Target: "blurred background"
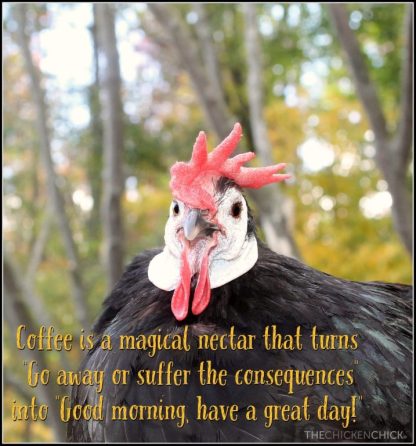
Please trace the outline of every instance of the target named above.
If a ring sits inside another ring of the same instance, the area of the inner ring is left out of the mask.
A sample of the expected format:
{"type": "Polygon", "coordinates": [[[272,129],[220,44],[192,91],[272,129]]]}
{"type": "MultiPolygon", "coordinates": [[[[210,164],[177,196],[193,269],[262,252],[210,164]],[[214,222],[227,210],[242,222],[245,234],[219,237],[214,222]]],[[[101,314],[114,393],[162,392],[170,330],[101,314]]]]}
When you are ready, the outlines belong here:
{"type": "Polygon", "coordinates": [[[223,4],[3,3],[3,217],[5,309],[4,362],[4,439],[8,441],[48,441],[65,438],[65,426],[58,420],[55,395],[69,390],[51,385],[28,389],[23,361],[36,359],[39,368],[76,370],[82,356],[77,348],[68,353],[16,352],[14,331],[21,322],[36,333],[40,325],[53,325],[57,331],[79,334],[81,328],[89,330],[106,295],[134,255],[147,248],[161,246],[170,203],[169,168],[176,160],[189,160],[196,134],[206,129],[212,149],[239,121],[245,130],[241,150],[255,150],[259,165],[287,162],[294,179],[248,196],[259,226],[259,235],[274,251],[293,256],[318,269],[350,280],[375,280],[410,283],[412,279],[412,84],[412,4],[223,4]],[[33,396],[51,406],[47,422],[11,422],[11,401],[28,404],[33,396]]]}

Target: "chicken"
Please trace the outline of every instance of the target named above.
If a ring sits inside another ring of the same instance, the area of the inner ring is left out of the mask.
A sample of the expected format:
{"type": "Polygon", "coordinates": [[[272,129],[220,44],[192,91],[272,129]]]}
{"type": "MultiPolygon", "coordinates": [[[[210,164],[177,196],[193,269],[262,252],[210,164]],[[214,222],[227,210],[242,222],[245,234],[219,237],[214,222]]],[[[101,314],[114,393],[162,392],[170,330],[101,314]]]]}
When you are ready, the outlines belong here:
{"type": "MultiPolygon", "coordinates": [[[[173,199],[165,231],[165,247],[144,252],[134,259],[104,303],[104,308],[94,327],[96,344],[83,361],[81,370],[104,370],[103,413],[101,420],[71,420],[68,426],[68,440],[75,441],[163,442],[302,441],[310,440],[309,431],[349,432],[398,431],[408,442],[411,438],[412,403],[411,388],[412,291],[410,286],[377,282],[363,283],[343,280],[313,269],[294,259],[272,252],[257,238],[253,218],[242,189],[249,187],[256,188],[288,178],[288,174],[279,174],[285,164],[262,168],[247,168],[242,165],[254,157],[251,152],[230,157],[242,135],[241,126],[236,124],[232,132],[215,150],[208,154],[205,133],[198,134],[190,163],[177,162],[171,169],[173,199]],[[241,370],[353,370],[354,382],[342,386],[328,385],[296,386],[291,393],[286,386],[261,384],[239,385],[233,380],[241,370]],[[356,419],[343,429],[339,421],[314,419],[284,422],[280,419],[265,423],[262,410],[267,405],[301,405],[307,395],[311,406],[316,408],[327,394],[331,404],[345,405],[358,394],[356,419]],[[283,335],[293,335],[299,327],[305,340],[316,330],[321,335],[356,335],[357,349],[266,349],[260,344],[266,327],[273,328],[283,335]],[[142,350],[100,349],[100,340],[107,334],[115,341],[126,335],[137,336],[155,334],[167,336],[187,335],[191,350],[160,349],[153,356],[142,350]],[[250,350],[232,349],[197,349],[196,344],[200,336],[215,333],[225,336],[225,346],[230,345],[229,335],[231,327],[236,335],[255,335],[256,347],[250,350]],[[171,369],[190,370],[186,385],[138,385],[137,378],[142,372],[167,367],[172,360],[171,369]],[[238,404],[236,421],[202,421],[197,419],[198,404],[205,407],[238,404]],[[113,404],[129,408],[139,405],[160,410],[157,420],[142,413],[142,419],[111,420],[113,404]],[[225,369],[228,373],[227,385],[200,385],[198,370],[202,361],[217,370],[225,369]],[[111,378],[115,369],[128,370],[129,374],[124,384],[114,385],[111,378]],[[258,421],[247,421],[244,411],[253,404],[258,411],[258,421]],[[169,420],[162,420],[165,407],[177,408],[169,420]],[[186,403],[186,416],[178,410],[186,403]]],[[[73,387],[72,405],[98,404],[101,396],[92,386],[73,387]]]]}

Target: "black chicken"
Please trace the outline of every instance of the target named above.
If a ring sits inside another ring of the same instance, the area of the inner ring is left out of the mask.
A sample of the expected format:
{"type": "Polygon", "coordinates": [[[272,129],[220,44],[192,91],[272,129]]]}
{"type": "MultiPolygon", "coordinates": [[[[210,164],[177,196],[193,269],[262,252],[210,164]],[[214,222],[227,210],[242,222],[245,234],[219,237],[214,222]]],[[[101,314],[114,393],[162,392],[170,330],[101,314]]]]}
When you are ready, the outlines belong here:
{"type": "MultiPolygon", "coordinates": [[[[241,128],[237,123],[232,133],[211,154],[207,155],[205,135],[201,132],[196,141],[191,162],[173,165],[171,186],[174,197],[165,233],[165,248],[145,252],[135,258],[104,303],[104,309],[94,328],[96,343],[83,362],[81,369],[105,371],[103,420],[71,420],[67,429],[70,441],[153,442],[177,441],[204,442],[304,441],[342,438],[335,435],[341,431],[350,433],[344,440],[411,440],[412,400],[411,378],[412,368],[412,295],[410,286],[377,282],[363,283],[339,279],[313,269],[293,259],[272,252],[256,238],[254,221],[241,191],[241,187],[259,187],[289,177],[277,174],[285,165],[253,169],[241,166],[254,155],[244,154],[229,158],[241,136],[241,128]],[[284,385],[237,385],[229,378],[226,386],[201,385],[197,372],[200,361],[211,361],[214,369],[226,369],[231,378],[241,369],[263,370],[354,369],[354,384],[341,386],[296,386],[292,394],[284,385]],[[102,350],[98,344],[103,335],[110,335],[116,345],[120,335],[180,334],[187,328],[190,343],[195,346],[198,335],[214,333],[228,333],[233,325],[236,334],[255,334],[258,341],[254,350],[161,350],[153,357],[139,350],[102,350]],[[311,419],[294,422],[275,421],[267,428],[261,414],[265,405],[301,404],[304,397],[308,395],[311,407],[320,404],[325,393],[333,404],[348,404],[352,395],[359,395],[356,420],[345,429],[336,421],[311,419]],[[308,338],[315,325],[320,334],[357,334],[357,350],[267,350],[260,345],[265,326],[273,325],[283,334],[293,334],[299,325],[304,339],[308,338]],[[178,427],[179,419],[111,421],[113,404],[128,407],[135,405],[171,405],[176,406],[187,405],[184,426],[178,427]],[[136,380],[138,370],[156,370],[161,361],[173,361],[176,368],[191,370],[188,385],[137,385],[136,380]],[[196,419],[198,395],[207,406],[239,404],[238,421],[203,422],[196,419]],[[114,385],[110,379],[115,368],[131,372],[125,385],[114,385]],[[247,421],[243,413],[250,404],[258,409],[258,421],[247,421]],[[333,432],[334,436],[316,437],[318,431],[333,432]],[[389,437],[387,431],[397,433],[389,437]]],[[[73,389],[72,404],[98,404],[100,396],[92,386],[78,386],[73,389]]]]}

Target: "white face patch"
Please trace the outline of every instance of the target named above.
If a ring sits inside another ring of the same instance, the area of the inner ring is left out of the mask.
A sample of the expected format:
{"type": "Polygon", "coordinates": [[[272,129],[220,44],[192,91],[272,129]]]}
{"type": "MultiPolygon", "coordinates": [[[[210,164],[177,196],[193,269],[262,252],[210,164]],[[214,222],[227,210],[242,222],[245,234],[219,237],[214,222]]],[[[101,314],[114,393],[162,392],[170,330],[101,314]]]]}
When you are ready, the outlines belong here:
{"type": "MultiPolygon", "coordinates": [[[[236,188],[230,187],[225,193],[216,195],[217,205],[216,224],[222,229],[218,234],[218,242],[209,255],[209,275],[211,288],[217,288],[243,275],[253,267],[258,258],[257,242],[254,236],[247,237],[248,210],[246,202],[242,194],[236,188]]],[[[165,228],[165,249],[153,258],[149,265],[148,272],[149,280],[158,288],[168,291],[174,290],[180,282],[180,262],[183,246],[179,236],[182,228],[185,215],[189,210],[184,203],[175,199],[170,208],[170,215],[165,228]]],[[[198,244],[195,244],[195,252],[191,252],[191,256],[198,256],[198,244]]]]}

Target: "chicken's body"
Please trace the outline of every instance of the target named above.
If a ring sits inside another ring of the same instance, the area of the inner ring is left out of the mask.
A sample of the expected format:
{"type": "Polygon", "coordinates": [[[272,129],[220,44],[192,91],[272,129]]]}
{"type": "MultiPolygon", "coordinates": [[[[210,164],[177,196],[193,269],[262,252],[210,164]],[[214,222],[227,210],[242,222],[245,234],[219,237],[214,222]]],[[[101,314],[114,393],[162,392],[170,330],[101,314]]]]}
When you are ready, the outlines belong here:
{"type": "MultiPolygon", "coordinates": [[[[76,441],[172,442],[289,441],[314,440],[322,431],[333,430],[337,436],[344,428],[367,435],[380,430],[383,440],[409,439],[411,428],[411,288],[403,285],[352,282],[339,279],[310,268],[295,260],[272,252],[257,241],[254,222],[241,188],[256,188],[287,179],[291,175],[279,173],[286,165],[251,168],[243,167],[255,154],[250,152],[230,157],[242,136],[241,126],[237,123],[228,137],[208,154],[206,135],[201,131],[196,140],[189,163],[177,162],[171,169],[171,187],[173,199],[165,229],[165,248],[144,253],[135,259],[105,302],[103,312],[95,326],[95,346],[86,357],[81,369],[104,371],[103,400],[103,420],[70,421],[69,438],[76,441]],[[351,374],[345,382],[309,383],[290,389],[278,381],[267,384],[240,384],[235,380],[242,370],[279,370],[288,375],[295,370],[311,374],[332,369],[351,374]],[[319,334],[356,338],[355,349],[337,344],[329,350],[310,348],[307,341],[303,349],[269,349],[262,343],[266,326],[275,326],[281,335],[294,335],[298,329],[306,342],[315,328],[319,334]],[[152,357],[142,350],[119,350],[119,336],[171,335],[184,333],[186,326],[189,333],[190,351],[162,350],[152,357]],[[189,383],[179,385],[140,385],[136,382],[138,370],[157,370],[160,364],[173,361],[177,368],[190,371],[189,383]],[[200,349],[196,342],[201,335],[226,335],[233,328],[235,335],[255,335],[256,342],[250,350],[200,349]],[[238,406],[239,414],[222,421],[200,421],[197,409],[199,401],[208,406],[238,406]],[[326,396],[330,405],[348,406],[356,396],[356,417],[347,422],[334,415],[317,417],[316,410],[326,396]],[[202,385],[198,371],[202,360],[216,370],[225,370],[228,375],[225,385],[202,385]],[[112,375],[116,369],[129,371],[126,383],[112,384],[112,375]],[[113,420],[113,405],[126,407],[125,421],[113,420]],[[114,345],[112,350],[101,349],[100,338],[109,334],[114,345]],[[271,420],[265,406],[288,406],[283,415],[281,408],[271,420]],[[305,408],[290,420],[283,420],[288,411],[305,403],[305,408]],[[152,412],[139,412],[136,406],[153,406],[152,412]],[[162,409],[167,406],[172,408],[167,421],[162,409]],[[255,406],[257,413],[248,420],[250,406],[255,406]],[[186,418],[179,413],[186,404],[186,418]],[[394,431],[397,435],[388,437],[387,431],[394,431]]],[[[93,386],[74,387],[72,404],[95,405],[101,400],[93,386]]],[[[358,437],[334,438],[350,440],[358,437]]]]}
{"type": "MultiPolygon", "coordinates": [[[[401,431],[408,442],[411,438],[412,402],[411,376],[412,353],[411,290],[409,286],[375,282],[365,283],[346,281],[315,270],[293,259],[274,253],[259,243],[259,255],[256,264],[244,275],[212,291],[211,302],[204,312],[196,316],[191,314],[181,321],[176,320],[171,311],[172,291],[163,291],[152,284],[148,277],[148,263],[159,251],[148,251],[138,256],[127,269],[115,289],[105,301],[103,312],[95,326],[96,346],[85,358],[81,369],[105,371],[103,421],[70,421],[68,438],[73,441],[150,442],[179,441],[183,442],[246,441],[308,441],[307,431],[401,431]],[[191,341],[201,334],[227,333],[233,325],[236,333],[255,334],[260,343],[265,326],[276,325],[281,333],[293,334],[299,325],[306,340],[315,325],[320,334],[358,334],[358,348],[354,350],[313,351],[309,348],[291,351],[262,349],[258,343],[252,351],[222,350],[162,351],[152,358],[140,350],[103,350],[98,346],[101,336],[108,333],[117,347],[119,335],[180,333],[187,324],[191,341]],[[287,386],[250,385],[233,385],[232,375],[239,369],[320,369],[354,369],[354,384],[341,386],[316,386],[296,388],[294,394],[288,395],[287,386]],[[344,430],[340,422],[318,421],[314,415],[310,421],[275,421],[270,428],[266,428],[262,410],[266,404],[301,404],[304,397],[309,396],[311,406],[320,402],[326,393],[332,404],[348,404],[352,395],[361,395],[357,408],[357,420],[344,430]],[[177,428],[178,421],[111,421],[111,405],[154,405],[186,405],[188,422],[181,428],[177,428]],[[160,361],[172,360],[178,368],[192,370],[189,384],[181,386],[139,386],[135,381],[135,372],[140,369],[156,369],[160,361]],[[196,403],[198,394],[206,404],[238,404],[240,410],[237,422],[196,422],[196,403]],[[230,377],[226,386],[200,386],[197,372],[199,363],[209,359],[215,369],[226,369],[230,377]],[[128,384],[115,386],[110,380],[114,369],[129,370],[128,384]],[[245,410],[250,403],[257,407],[258,421],[246,421],[245,410]]],[[[72,404],[97,404],[98,394],[93,386],[74,387],[72,404]]],[[[389,437],[382,436],[381,440],[389,441],[389,437]]]]}

